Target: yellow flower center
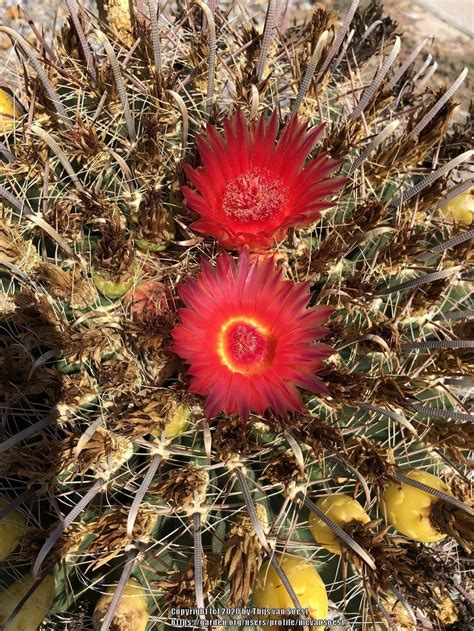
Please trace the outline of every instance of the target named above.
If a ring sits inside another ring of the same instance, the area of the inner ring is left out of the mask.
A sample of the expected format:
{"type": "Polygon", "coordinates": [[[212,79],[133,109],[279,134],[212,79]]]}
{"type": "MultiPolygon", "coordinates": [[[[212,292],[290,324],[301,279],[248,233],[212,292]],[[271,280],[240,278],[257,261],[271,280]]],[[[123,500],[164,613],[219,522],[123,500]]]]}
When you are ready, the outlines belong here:
{"type": "Polygon", "coordinates": [[[231,318],[223,324],[219,333],[217,350],[222,362],[229,370],[246,375],[253,374],[260,371],[271,362],[274,352],[275,343],[268,329],[252,318],[243,316],[231,318]]]}

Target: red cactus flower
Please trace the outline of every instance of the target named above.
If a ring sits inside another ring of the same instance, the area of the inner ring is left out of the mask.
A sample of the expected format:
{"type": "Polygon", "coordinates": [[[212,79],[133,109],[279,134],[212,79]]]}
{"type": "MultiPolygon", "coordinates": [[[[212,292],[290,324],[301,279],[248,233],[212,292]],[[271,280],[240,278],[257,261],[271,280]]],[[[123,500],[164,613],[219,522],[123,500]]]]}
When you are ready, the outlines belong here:
{"type": "Polygon", "coordinates": [[[246,245],[255,250],[268,248],[284,238],[290,227],[303,227],[314,223],[320,216],[321,211],[333,205],[327,198],[335,194],[345,182],[344,178],[329,178],[340,167],[340,162],[330,159],[324,154],[320,154],[305,167],[305,161],[323,131],[324,124],[309,131],[293,116],[276,143],[279,125],[276,112],[266,121],[262,116],[257,123],[248,124],[240,110],[224,123],[224,132],[221,136],[213,126],[208,126],[206,139],[196,138],[203,167],[195,169],[185,164],[186,174],[196,190],[184,186],[183,191],[189,207],[201,216],[192,226],[196,231],[215,237],[223,247],[236,248],[246,245]]]}
{"type": "Polygon", "coordinates": [[[282,279],[281,272],[275,268],[272,259],[250,262],[248,249],[244,249],[237,263],[227,254],[219,255],[215,269],[204,261],[198,280],[190,279],[178,292],[186,307],[179,310],[181,323],[173,329],[174,349],[189,365],[188,374],[192,376],[191,391],[206,397],[205,411],[209,419],[222,411],[229,415],[236,413],[245,421],[251,411],[262,415],[268,407],[282,417],[291,410],[302,410],[303,404],[297,386],[319,394],[325,394],[325,384],[314,374],[321,366],[323,360],[334,352],[328,345],[314,343],[328,334],[323,325],[333,308],[322,305],[307,309],[310,296],[307,283],[295,283],[282,279]]]}

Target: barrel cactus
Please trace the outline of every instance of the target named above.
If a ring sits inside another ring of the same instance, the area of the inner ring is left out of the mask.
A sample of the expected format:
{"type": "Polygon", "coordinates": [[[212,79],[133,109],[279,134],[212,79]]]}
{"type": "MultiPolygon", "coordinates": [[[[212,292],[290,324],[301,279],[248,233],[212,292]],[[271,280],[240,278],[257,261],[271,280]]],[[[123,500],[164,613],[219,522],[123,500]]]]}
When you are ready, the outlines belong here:
{"type": "Polygon", "coordinates": [[[318,622],[342,629],[470,628],[465,559],[473,547],[468,475],[474,439],[470,407],[473,369],[472,236],[471,126],[451,121],[466,70],[450,85],[435,89],[423,53],[427,40],[410,51],[377,0],[364,9],[355,0],[341,17],[321,6],[291,14],[291,4],[178,1],[99,2],[98,14],[67,0],[68,15],[59,33],[45,33],[33,23],[31,34],[1,25],[15,52],[0,91],[0,225],[2,440],[0,447],[0,530],[6,541],[0,569],[2,629],[21,629],[125,631],[246,624],[249,628],[318,622]]]}

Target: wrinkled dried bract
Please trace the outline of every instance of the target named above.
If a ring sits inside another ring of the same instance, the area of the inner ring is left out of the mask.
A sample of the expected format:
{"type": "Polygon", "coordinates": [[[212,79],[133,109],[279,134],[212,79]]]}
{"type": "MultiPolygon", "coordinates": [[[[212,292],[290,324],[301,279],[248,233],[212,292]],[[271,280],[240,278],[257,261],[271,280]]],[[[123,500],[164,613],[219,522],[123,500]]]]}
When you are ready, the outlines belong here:
{"type": "MultiPolygon", "coordinates": [[[[234,607],[245,607],[254,588],[263,559],[263,552],[252,522],[247,515],[241,515],[229,529],[224,546],[224,552],[223,565],[226,571],[230,589],[229,606],[234,607]]],[[[265,510],[261,505],[256,505],[257,516],[262,525],[265,524],[267,518],[265,510]]]]}
{"type": "Polygon", "coordinates": [[[470,463],[474,361],[472,315],[472,121],[463,102],[455,109],[465,71],[440,88],[426,61],[428,40],[411,47],[379,2],[351,3],[348,14],[339,17],[320,4],[271,2],[100,1],[100,18],[70,0],[56,4],[67,17],[56,36],[47,22],[35,25],[11,15],[0,27],[0,46],[11,46],[0,89],[0,495],[0,530],[7,524],[1,575],[2,620],[32,585],[31,569],[49,589],[31,594],[11,625],[42,624],[49,631],[162,630],[176,608],[274,606],[310,608],[312,616],[341,617],[354,629],[470,627],[466,557],[472,546],[472,504],[467,483],[470,463]],[[439,478],[440,490],[415,488],[399,475],[412,470],[439,478]],[[412,498],[401,513],[383,506],[387,487],[412,498]],[[345,505],[330,512],[331,498],[343,496],[345,505]],[[130,586],[135,590],[131,609],[123,606],[130,586]]]}

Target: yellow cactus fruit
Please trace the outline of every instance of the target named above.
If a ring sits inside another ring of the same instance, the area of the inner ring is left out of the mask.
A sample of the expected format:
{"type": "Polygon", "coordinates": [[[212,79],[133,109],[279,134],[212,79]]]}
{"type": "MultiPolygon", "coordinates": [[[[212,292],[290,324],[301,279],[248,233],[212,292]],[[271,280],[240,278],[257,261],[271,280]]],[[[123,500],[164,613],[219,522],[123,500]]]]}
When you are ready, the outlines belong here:
{"type": "Polygon", "coordinates": [[[474,187],[457,196],[442,208],[441,212],[445,217],[464,224],[471,225],[474,219],[474,187]]]}
{"type": "MultiPolygon", "coordinates": [[[[445,538],[446,534],[440,532],[433,524],[431,520],[431,513],[433,506],[438,500],[435,496],[405,484],[401,484],[394,482],[386,487],[383,494],[383,502],[387,520],[396,530],[411,539],[425,543],[439,541],[445,538]]],[[[437,477],[425,471],[412,470],[406,474],[407,477],[449,494],[451,494],[447,485],[437,477]]]]}
{"type": "MultiPolygon", "coordinates": [[[[16,509],[9,512],[4,518],[0,520],[0,561],[2,561],[10,555],[16,548],[26,528],[26,522],[24,517],[20,511],[16,509]]],[[[9,504],[8,499],[0,497],[0,510],[9,504]]]]}
{"type": "Polygon", "coordinates": [[[438,619],[443,626],[448,625],[452,625],[457,621],[459,616],[459,612],[456,605],[453,601],[449,595],[447,591],[442,592],[439,588],[434,589],[440,597],[440,602],[438,606],[436,611],[436,615],[438,619]]]}
{"type": "Polygon", "coordinates": [[[13,94],[10,90],[4,87],[0,87],[0,134],[9,132],[13,129],[19,117],[23,115],[23,112],[13,94]]]}
{"type": "MultiPolygon", "coordinates": [[[[328,599],[325,585],[315,567],[306,559],[287,556],[283,556],[279,560],[282,569],[292,586],[298,598],[301,608],[309,610],[309,616],[314,620],[327,619],[328,613],[328,599]]],[[[273,566],[266,562],[260,570],[253,598],[253,606],[257,608],[292,610],[294,606],[286,589],[273,566]]],[[[295,617],[291,610],[281,616],[273,615],[267,616],[273,619],[295,617]]]]}
{"type": "MultiPolygon", "coordinates": [[[[114,631],[145,631],[149,618],[147,598],[143,589],[138,581],[132,578],[127,583],[124,590],[114,615],[111,628],[114,631]]],[[[93,625],[94,631],[99,631],[113,598],[115,587],[112,587],[99,599],[94,610],[93,617],[93,625]]]]}
{"type": "MultiPolygon", "coordinates": [[[[188,428],[192,413],[190,408],[187,404],[179,403],[171,398],[167,404],[167,409],[165,413],[164,433],[167,439],[171,439],[185,432],[188,428]]],[[[162,432],[163,431],[160,430],[152,432],[155,436],[161,436],[162,432]]]]}
{"type": "Polygon", "coordinates": [[[165,434],[167,438],[172,438],[186,431],[189,425],[189,421],[191,416],[191,411],[188,405],[173,402],[169,411],[168,410],[165,428],[165,434]]]}
{"type": "MultiPolygon", "coordinates": [[[[13,620],[6,628],[7,631],[35,631],[44,619],[50,608],[52,603],[55,591],[55,581],[53,576],[51,575],[45,577],[21,608],[13,620]]],[[[7,589],[0,592],[0,624],[4,624],[18,604],[33,585],[35,581],[31,575],[26,575],[20,580],[14,583],[7,589]]]]}
{"type": "MultiPolygon", "coordinates": [[[[319,499],[315,505],[341,528],[352,522],[358,522],[364,524],[370,522],[370,517],[364,510],[360,503],[349,496],[344,494],[332,494],[319,499]]],[[[309,518],[309,528],[316,542],[329,551],[340,555],[342,551],[341,541],[334,533],[320,518],[312,513],[309,518]]]]}

